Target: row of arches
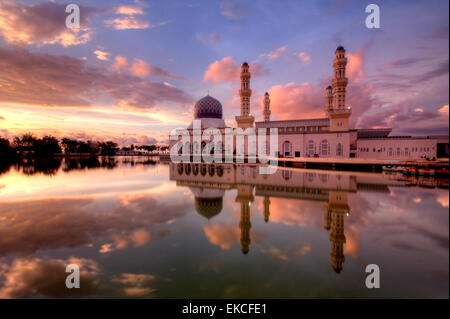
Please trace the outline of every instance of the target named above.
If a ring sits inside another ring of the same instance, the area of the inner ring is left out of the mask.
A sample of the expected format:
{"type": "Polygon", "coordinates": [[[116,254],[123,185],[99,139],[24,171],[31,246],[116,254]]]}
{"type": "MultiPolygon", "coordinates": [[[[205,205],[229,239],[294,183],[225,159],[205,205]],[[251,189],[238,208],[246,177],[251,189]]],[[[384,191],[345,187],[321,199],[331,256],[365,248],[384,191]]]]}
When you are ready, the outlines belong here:
{"type": "MultiPolygon", "coordinates": [[[[306,156],[313,156],[316,154],[320,156],[331,156],[330,143],[325,139],[319,143],[318,150],[316,144],[313,140],[309,140],[306,145],[306,156]]],[[[285,157],[289,157],[293,156],[292,149],[292,143],[289,141],[285,141],[282,146],[282,153],[285,157]]],[[[338,156],[343,156],[343,144],[339,142],[336,146],[335,155],[338,156]]]]}
{"type": "Polygon", "coordinates": [[[223,175],[223,167],[221,166],[203,164],[191,163],[178,163],[177,166],[177,171],[179,175],[190,175],[191,173],[195,176],[199,175],[204,176],[208,175],[211,176],[217,175],[218,177],[222,177],[223,175]]]}

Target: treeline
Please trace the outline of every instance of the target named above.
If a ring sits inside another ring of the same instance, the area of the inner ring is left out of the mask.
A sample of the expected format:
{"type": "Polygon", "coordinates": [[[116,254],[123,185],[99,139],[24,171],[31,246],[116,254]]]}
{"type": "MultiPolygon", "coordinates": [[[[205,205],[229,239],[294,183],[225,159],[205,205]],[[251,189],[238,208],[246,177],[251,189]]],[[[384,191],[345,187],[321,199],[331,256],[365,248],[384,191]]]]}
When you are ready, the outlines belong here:
{"type": "MultiPolygon", "coordinates": [[[[82,155],[80,154],[110,156],[115,155],[119,149],[118,144],[112,141],[107,141],[103,142],[97,141],[85,141],[67,138],[62,138],[61,141],[50,135],[39,138],[29,133],[15,138],[11,141],[0,137],[0,161],[11,160],[24,157],[50,157],[61,154],[70,155],[82,155]]],[[[167,146],[149,145],[144,145],[138,146],[132,145],[129,147],[122,147],[122,150],[130,150],[163,151],[169,148],[167,146]]]]}

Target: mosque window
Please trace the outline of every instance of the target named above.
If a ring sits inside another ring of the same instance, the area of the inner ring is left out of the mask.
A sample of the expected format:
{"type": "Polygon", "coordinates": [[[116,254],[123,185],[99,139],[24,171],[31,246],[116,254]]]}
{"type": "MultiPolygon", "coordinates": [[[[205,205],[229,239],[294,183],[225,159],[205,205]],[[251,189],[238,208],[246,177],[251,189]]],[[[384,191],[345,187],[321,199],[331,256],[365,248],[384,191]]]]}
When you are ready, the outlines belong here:
{"type": "Polygon", "coordinates": [[[390,148],[389,147],[388,156],[393,156],[393,150],[394,149],[390,148]]]}
{"type": "Polygon", "coordinates": [[[336,151],[336,155],[338,156],[342,156],[343,154],[343,148],[341,143],[338,143],[337,146],[336,151]]]}
{"type": "Polygon", "coordinates": [[[319,149],[320,155],[324,156],[328,156],[330,152],[329,153],[329,148],[330,148],[329,144],[327,140],[322,140],[322,142],[320,144],[320,151],[319,149]]]}
{"type": "Polygon", "coordinates": [[[309,142],[308,140],[307,149],[307,155],[309,156],[313,156],[315,152],[315,145],[314,141],[310,140],[309,142]]]}
{"type": "Polygon", "coordinates": [[[400,156],[401,154],[401,149],[399,148],[397,148],[397,156],[400,156]]]}
{"type": "Polygon", "coordinates": [[[283,150],[284,156],[290,156],[291,154],[292,144],[288,141],[287,141],[283,143],[283,150]]]}

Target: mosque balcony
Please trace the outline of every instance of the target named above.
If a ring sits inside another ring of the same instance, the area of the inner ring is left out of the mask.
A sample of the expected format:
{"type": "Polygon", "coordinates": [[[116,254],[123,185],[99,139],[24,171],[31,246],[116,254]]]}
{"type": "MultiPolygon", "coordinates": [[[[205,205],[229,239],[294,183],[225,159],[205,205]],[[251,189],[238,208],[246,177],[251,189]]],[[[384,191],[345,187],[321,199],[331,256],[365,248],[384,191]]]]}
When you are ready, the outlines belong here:
{"type": "Polygon", "coordinates": [[[333,61],[333,67],[335,67],[339,65],[343,65],[347,64],[348,60],[346,57],[342,57],[344,58],[335,58],[333,61]]]}
{"type": "Polygon", "coordinates": [[[327,113],[330,115],[345,115],[349,114],[349,116],[352,112],[352,111],[351,107],[345,107],[347,108],[337,109],[327,109],[327,113]]]}
{"type": "Polygon", "coordinates": [[[348,78],[339,78],[335,79],[331,79],[333,80],[331,82],[333,87],[335,87],[339,85],[347,85],[348,83],[348,78]]]}

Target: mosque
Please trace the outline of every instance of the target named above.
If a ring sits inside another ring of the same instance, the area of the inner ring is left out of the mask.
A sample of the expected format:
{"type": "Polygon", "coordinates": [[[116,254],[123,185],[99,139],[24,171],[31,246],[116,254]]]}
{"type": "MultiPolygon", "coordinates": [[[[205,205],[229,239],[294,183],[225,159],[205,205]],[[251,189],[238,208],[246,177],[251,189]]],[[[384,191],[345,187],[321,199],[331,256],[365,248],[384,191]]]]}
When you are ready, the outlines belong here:
{"type": "MultiPolygon", "coordinates": [[[[234,118],[238,127],[243,129],[250,128],[277,129],[278,133],[278,150],[273,153],[279,156],[289,158],[312,157],[341,158],[412,159],[449,157],[449,141],[448,136],[427,136],[423,137],[401,136],[390,136],[392,128],[370,129],[353,129],[349,127],[349,120],[352,113],[351,107],[346,104],[346,89],[348,82],[346,75],[347,58],[343,46],[338,46],[335,52],[335,57],[332,64],[334,73],[331,83],[325,90],[324,118],[281,120],[271,121],[270,96],[267,91],[264,96],[263,115],[263,121],[256,122],[250,108],[250,100],[252,93],[250,85],[251,74],[249,63],[243,62],[240,73],[241,87],[239,91],[240,99],[240,114],[234,118]]],[[[201,130],[208,128],[217,128],[224,134],[226,125],[223,119],[223,111],[221,103],[216,99],[208,95],[196,102],[194,110],[194,120],[201,120],[201,130]]],[[[199,151],[199,147],[193,139],[191,133],[191,142],[185,146],[190,147],[191,154],[199,151]]],[[[265,148],[270,155],[270,144],[265,141],[257,141],[256,143],[266,143],[265,148]]],[[[193,123],[187,129],[192,131],[193,123]]],[[[171,146],[178,142],[171,140],[171,146]]]]}

